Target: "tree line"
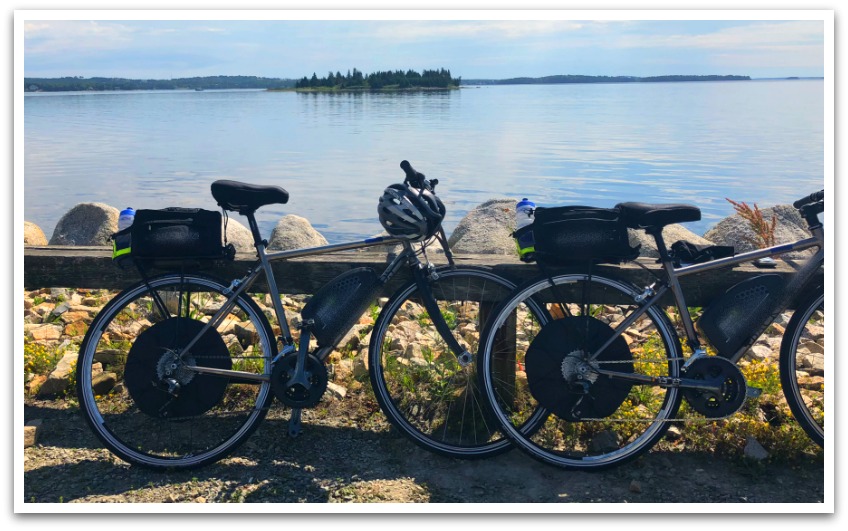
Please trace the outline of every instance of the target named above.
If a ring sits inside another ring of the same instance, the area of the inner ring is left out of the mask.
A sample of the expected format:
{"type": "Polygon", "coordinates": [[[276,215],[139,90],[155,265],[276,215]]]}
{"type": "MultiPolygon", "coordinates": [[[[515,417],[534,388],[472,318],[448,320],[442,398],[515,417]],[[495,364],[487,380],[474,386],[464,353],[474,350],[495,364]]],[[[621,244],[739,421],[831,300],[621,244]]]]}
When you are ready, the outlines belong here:
{"type": "Polygon", "coordinates": [[[36,91],[109,91],[132,90],[167,90],[190,89],[198,90],[213,89],[253,89],[290,88],[294,86],[294,79],[268,78],[252,76],[213,76],[171,79],[167,80],[147,80],[98,77],[86,78],[80,77],[44,78],[24,78],[25,91],[31,92],[36,91]]]}
{"type": "Polygon", "coordinates": [[[442,88],[459,87],[462,78],[452,78],[449,70],[443,68],[438,70],[424,70],[420,73],[410,69],[405,72],[401,70],[389,71],[379,71],[366,75],[354,67],[344,75],[340,72],[329,72],[327,76],[320,78],[314,72],[311,78],[305,77],[295,83],[295,89],[361,89],[376,90],[392,88],[402,89],[413,88],[442,88]]]}

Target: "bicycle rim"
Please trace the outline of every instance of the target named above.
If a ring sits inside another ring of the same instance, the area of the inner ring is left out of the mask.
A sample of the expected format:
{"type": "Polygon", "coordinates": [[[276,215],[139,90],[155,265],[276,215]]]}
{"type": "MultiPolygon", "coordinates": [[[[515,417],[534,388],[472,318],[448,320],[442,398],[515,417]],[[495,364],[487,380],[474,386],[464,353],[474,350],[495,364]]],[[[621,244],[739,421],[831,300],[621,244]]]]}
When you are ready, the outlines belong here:
{"type": "Polygon", "coordinates": [[[813,298],[807,305],[798,309],[791,319],[781,350],[781,381],[786,399],[795,418],[812,440],[820,446],[824,445],[824,429],[825,335],[824,296],[823,292],[813,298]]]}
{"type": "Polygon", "coordinates": [[[642,385],[596,374],[596,369],[670,377],[680,376],[680,348],[678,339],[666,315],[653,307],[624,331],[622,335],[595,360],[589,360],[585,353],[596,350],[622,321],[638,307],[632,302],[636,291],[629,285],[603,277],[572,274],[553,277],[554,287],[547,278],[524,286],[496,310],[482,339],[480,364],[483,390],[503,431],[523,450],[538,460],[566,469],[602,469],[622,464],[650,450],[665,433],[681,402],[679,389],[642,385]],[[519,428],[542,407],[551,413],[539,430],[527,431],[519,428]],[[530,304],[545,305],[547,318],[541,321],[528,308],[530,304]],[[514,335],[518,341],[499,343],[496,337],[514,335]]]}
{"type": "Polygon", "coordinates": [[[152,468],[194,468],[220,459],[233,450],[251,434],[265,415],[272,398],[269,384],[230,379],[191,371],[185,366],[206,366],[269,375],[276,350],[270,326],[258,305],[243,295],[215,330],[210,328],[187,356],[180,355],[182,349],[199,331],[226,299],[222,292],[226,288],[217,281],[201,276],[166,275],[150,280],[150,287],[141,283],[117,295],[95,319],[81,347],[77,368],[77,387],[81,410],[98,437],[114,454],[131,463],[152,468]]]}

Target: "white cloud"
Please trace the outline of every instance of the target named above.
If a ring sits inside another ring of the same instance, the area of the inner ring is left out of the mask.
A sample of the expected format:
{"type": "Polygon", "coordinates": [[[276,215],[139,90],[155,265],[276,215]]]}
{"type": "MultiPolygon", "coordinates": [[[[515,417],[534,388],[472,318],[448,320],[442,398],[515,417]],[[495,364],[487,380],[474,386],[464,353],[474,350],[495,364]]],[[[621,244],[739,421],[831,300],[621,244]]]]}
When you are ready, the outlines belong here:
{"type": "Polygon", "coordinates": [[[430,22],[426,21],[412,22],[380,23],[374,32],[374,37],[389,39],[395,41],[406,41],[458,37],[469,38],[518,39],[532,37],[539,37],[562,32],[569,32],[579,30],[584,27],[585,23],[565,20],[554,20],[550,21],[488,21],[430,22]]]}
{"type": "Polygon", "coordinates": [[[775,22],[759,23],[722,29],[711,33],[688,35],[684,34],[666,35],[640,35],[630,34],[611,39],[608,45],[612,47],[627,48],[641,48],[664,47],[708,49],[775,49],[790,46],[803,46],[818,45],[820,49],[823,45],[823,22],[796,21],[798,22],[775,22]]]}

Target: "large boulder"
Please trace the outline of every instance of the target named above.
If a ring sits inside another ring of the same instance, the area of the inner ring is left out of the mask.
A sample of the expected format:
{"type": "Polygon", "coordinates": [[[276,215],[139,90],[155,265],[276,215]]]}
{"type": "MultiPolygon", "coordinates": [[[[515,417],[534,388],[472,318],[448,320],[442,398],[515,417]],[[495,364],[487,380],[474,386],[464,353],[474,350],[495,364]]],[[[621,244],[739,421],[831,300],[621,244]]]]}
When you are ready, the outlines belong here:
{"type": "Polygon", "coordinates": [[[39,225],[26,221],[24,223],[24,246],[43,246],[48,244],[46,237],[39,225]]]}
{"type": "MultiPolygon", "coordinates": [[[[663,238],[667,248],[671,248],[672,244],[680,240],[684,240],[697,245],[712,245],[715,243],[697,235],[679,224],[673,224],[663,227],[663,238]]],[[[658,258],[659,255],[654,237],[646,234],[644,230],[638,229],[628,229],[629,242],[631,246],[641,244],[640,257],[658,258]]]]}
{"type": "MultiPolygon", "coordinates": [[[[737,213],[724,219],[707,231],[704,237],[720,245],[733,245],[737,254],[758,249],[760,245],[748,222],[737,213]]],[[[777,219],[775,234],[776,244],[787,243],[810,237],[810,233],[806,227],[806,223],[795,208],[789,205],[778,205],[773,207],[762,209],[764,220],[769,221],[773,214],[777,219]]],[[[814,252],[811,250],[785,254],[784,257],[797,259],[806,257],[814,252]]]]}
{"type": "Polygon", "coordinates": [[[517,250],[515,241],[512,236],[515,224],[514,215],[516,200],[512,199],[492,199],[471,210],[459,223],[448,240],[449,247],[453,253],[462,254],[486,254],[509,255],[517,256],[517,250]]]}
{"type": "Polygon", "coordinates": [[[329,244],[324,236],[314,229],[307,219],[299,216],[290,214],[280,219],[272,232],[268,247],[268,249],[279,250],[288,250],[322,246],[329,244]]]}
{"type": "Polygon", "coordinates": [[[49,242],[50,245],[83,246],[111,246],[110,236],[117,231],[117,226],[119,211],[115,208],[102,203],[79,203],[65,214],[60,219],[49,242]]]}

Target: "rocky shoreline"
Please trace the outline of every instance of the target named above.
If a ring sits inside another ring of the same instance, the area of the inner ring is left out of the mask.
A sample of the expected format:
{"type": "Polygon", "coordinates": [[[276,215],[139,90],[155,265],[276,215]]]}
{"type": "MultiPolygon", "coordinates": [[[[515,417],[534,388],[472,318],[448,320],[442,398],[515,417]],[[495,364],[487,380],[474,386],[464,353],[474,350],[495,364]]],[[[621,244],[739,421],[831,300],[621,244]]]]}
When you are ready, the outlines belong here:
{"type": "MultiPolygon", "coordinates": [[[[137,471],[128,471],[97,443],[80,418],[71,419],[66,413],[74,408],[74,371],[78,348],[93,318],[116,293],[106,290],[48,287],[24,292],[25,376],[26,429],[25,434],[27,478],[41,478],[39,471],[58,466],[64,454],[55,447],[57,439],[72,445],[59,427],[69,422],[78,424],[75,435],[90,441],[91,447],[64,457],[75,464],[90,459],[123,467],[119,475],[145,474],[137,471]]],[[[326,410],[309,412],[305,418],[322,425],[354,427],[379,438],[390,447],[403,446],[402,455],[412,446],[389,430],[384,418],[374,418],[379,409],[366,388],[368,338],[374,323],[373,315],[365,314],[327,360],[330,376],[326,410]],[[337,414],[342,418],[330,421],[337,414]]],[[[454,253],[515,255],[515,246],[512,234],[514,200],[490,200],[468,213],[448,240],[454,253]]],[[[105,204],[80,204],[62,218],[49,242],[39,227],[26,222],[25,245],[108,245],[108,236],[116,230],[118,210],[105,204]]],[[[322,483],[317,496],[322,501],[437,501],[418,482],[397,481],[381,486],[359,480],[354,472],[343,484],[322,483]],[[323,500],[324,492],[330,492],[330,500],[323,500]],[[386,487],[398,492],[386,495],[386,487]]],[[[747,250],[750,229],[738,215],[725,219],[700,238],[679,225],[666,228],[665,236],[671,242],[681,238],[694,243],[736,244],[739,251],[747,250]]],[[[270,248],[287,249],[326,244],[326,239],[303,218],[289,215],[281,219],[269,240],[270,248]]],[[[152,500],[140,495],[127,497],[74,495],[76,501],[233,501],[222,497],[228,488],[218,480],[206,478],[218,485],[207,496],[185,486],[191,482],[183,478],[179,489],[158,489],[152,500]]],[[[775,370],[783,328],[790,318],[788,313],[781,316],[739,364],[743,371],[775,370]]],[[[790,206],[778,206],[763,212],[778,215],[777,243],[807,237],[803,221],[790,206]]],[[[762,424],[792,422],[781,395],[763,402],[750,416],[762,424]]],[[[250,231],[231,218],[227,225],[227,238],[239,251],[252,252],[250,231]]],[[[770,454],[754,435],[735,443],[744,456],[767,465],[770,454]]],[[[106,366],[94,366],[95,383],[107,393],[120,384],[106,366]]],[[[811,361],[805,387],[820,394],[823,384],[823,369],[811,361]]],[[[220,331],[228,348],[236,348],[245,341],[237,324],[220,331]]],[[[298,315],[308,296],[284,296],[284,305],[288,315],[298,315]]],[[[657,256],[653,244],[636,231],[631,231],[631,244],[641,243],[643,256],[657,256]]],[[[631,497],[653,484],[652,477],[640,477],[622,492],[631,497]]],[[[677,448],[700,448],[674,427],[670,432],[677,448]]],[[[56,501],[44,497],[35,479],[26,487],[33,501],[56,501]]],[[[800,453],[820,460],[821,453],[799,442],[800,453]]],[[[272,314],[271,300],[267,296],[256,301],[262,311],[272,314]]],[[[248,442],[245,453],[255,459],[257,449],[248,442]]],[[[232,467],[240,458],[228,458],[221,467],[232,467]]],[[[416,337],[414,319],[409,319],[410,337],[416,337]]],[[[418,452],[419,461],[434,458],[429,454],[418,452]]],[[[255,484],[255,473],[244,483],[255,484]]],[[[308,496],[289,501],[312,501],[308,496]]],[[[817,348],[823,348],[823,330],[817,348]]],[[[274,458],[263,452],[261,460],[274,458]]],[[[275,484],[263,474],[265,484],[275,484]]],[[[473,495],[460,501],[476,501],[473,495]]],[[[651,499],[663,501],[659,493],[651,499]]],[[[243,497],[250,494],[240,486],[243,497]]],[[[344,449],[344,455],[351,455],[351,449],[344,449]]],[[[400,347],[412,349],[412,343],[400,347]]],[[[484,494],[478,501],[489,500],[484,494]]],[[[495,497],[490,501],[506,501],[495,497]]]]}

